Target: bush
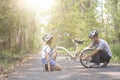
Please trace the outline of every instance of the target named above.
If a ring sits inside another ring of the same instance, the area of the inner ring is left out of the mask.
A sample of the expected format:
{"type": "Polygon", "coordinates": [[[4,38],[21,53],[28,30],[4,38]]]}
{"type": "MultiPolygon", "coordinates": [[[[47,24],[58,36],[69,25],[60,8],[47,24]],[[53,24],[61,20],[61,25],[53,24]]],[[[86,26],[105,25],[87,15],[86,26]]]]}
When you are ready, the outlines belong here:
{"type": "Polygon", "coordinates": [[[120,63],[120,50],[119,52],[120,48],[120,44],[113,44],[115,45],[111,45],[111,49],[113,54],[112,60],[111,61],[116,63],[120,63]]]}
{"type": "Polygon", "coordinates": [[[6,50],[2,50],[1,52],[0,50],[0,65],[3,66],[11,64],[11,63],[21,59],[23,55],[20,55],[12,53],[6,50]]]}

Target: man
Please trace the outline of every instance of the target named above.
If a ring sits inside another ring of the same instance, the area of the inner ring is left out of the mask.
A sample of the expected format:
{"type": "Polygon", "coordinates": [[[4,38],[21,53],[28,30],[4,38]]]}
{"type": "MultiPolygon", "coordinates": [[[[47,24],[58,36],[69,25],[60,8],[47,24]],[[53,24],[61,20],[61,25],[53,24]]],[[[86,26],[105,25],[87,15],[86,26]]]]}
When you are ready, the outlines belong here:
{"type": "Polygon", "coordinates": [[[91,48],[91,47],[95,47],[95,51],[92,53],[84,57],[83,58],[83,59],[87,59],[88,57],[92,57],[91,63],[92,62],[96,63],[95,64],[89,67],[93,67],[97,68],[102,67],[103,68],[107,67],[107,65],[109,62],[112,56],[112,53],[108,44],[105,40],[101,39],[100,40],[98,34],[97,30],[93,30],[93,31],[89,33],[89,38],[91,38],[92,42],[88,47],[91,48]],[[102,63],[104,64],[100,66],[100,63],[102,63]]]}

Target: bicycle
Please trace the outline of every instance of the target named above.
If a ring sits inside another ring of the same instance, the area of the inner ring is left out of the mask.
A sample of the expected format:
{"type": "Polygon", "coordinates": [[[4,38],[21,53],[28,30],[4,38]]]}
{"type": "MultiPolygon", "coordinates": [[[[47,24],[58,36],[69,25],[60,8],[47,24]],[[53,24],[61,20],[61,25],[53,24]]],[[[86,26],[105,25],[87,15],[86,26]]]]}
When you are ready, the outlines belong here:
{"type": "Polygon", "coordinates": [[[77,58],[78,56],[80,61],[80,62],[85,68],[89,68],[90,66],[94,64],[95,63],[91,62],[92,57],[90,57],[86,60],[83,60],[82,57],[86,56],[86,55],[91,53],[95,50],[91,48],[86,48],[80,51],[79,50],[79,45],[83,44],[84,42],[84,40],[80,40],[72,39],[73,38],[69,35],[66,35],[74,42],[75,46],[76,44],[74,54],[71,54],[73,53],[65,48],[66,47],[60,46],[56,46],[56,50],[60,49],[65,51],[67,53],[71,60],[75,61],[77,58]]]}

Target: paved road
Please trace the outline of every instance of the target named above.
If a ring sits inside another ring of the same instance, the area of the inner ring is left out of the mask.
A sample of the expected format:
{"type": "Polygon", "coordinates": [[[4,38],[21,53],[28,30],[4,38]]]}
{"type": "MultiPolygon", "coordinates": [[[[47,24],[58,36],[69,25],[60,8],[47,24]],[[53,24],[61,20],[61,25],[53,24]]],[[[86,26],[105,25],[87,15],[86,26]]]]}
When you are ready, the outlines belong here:
{"type": "Polygon", "coordinates": [[[23,64],[21,68],[20,68],[16,71],[10,74],[9,75],[9,79],[7,80],[120,80],[120,65],[112,64],[110,64],[108,68],[92,69],[94,68],[85,68],[80,65],[79,61],[76,61],[74,62],[70,60],[66,60],[66,59],[62,57],[58,57],[57,59],[57,63],[58,62],[63,66],[63,70],[61,71],[44,72],[43,69],[42,64],[41,66],[40,55],[38,54],[36,55],[34,55],[31,60],[30,60],[24,64],[23,64]]]}

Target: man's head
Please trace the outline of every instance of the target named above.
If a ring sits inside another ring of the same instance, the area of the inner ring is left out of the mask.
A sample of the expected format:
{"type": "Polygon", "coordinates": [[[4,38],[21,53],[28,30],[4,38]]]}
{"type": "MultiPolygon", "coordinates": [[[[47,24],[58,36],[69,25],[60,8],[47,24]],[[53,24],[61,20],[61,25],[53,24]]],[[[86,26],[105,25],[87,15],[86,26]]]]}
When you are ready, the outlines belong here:
{"type": "Polygon", "coordinates": [[[96,30],[94,30],[89,33],[89,39],[90,37],[93,42],[98,42],[98,31],[96,30]]]}

